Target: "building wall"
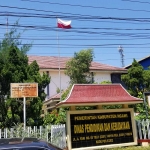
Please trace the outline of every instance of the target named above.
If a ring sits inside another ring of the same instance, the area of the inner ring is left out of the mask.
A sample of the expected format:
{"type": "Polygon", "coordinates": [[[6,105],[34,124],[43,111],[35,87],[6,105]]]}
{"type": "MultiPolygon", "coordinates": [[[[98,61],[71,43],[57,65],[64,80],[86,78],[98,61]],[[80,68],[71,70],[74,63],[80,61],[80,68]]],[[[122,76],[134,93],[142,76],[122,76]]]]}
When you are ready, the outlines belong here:
{"type": "Polygon", "coordinates": [[[111,83],[111,77],[110,73],[106,72],[105,73],[101,72],[95,72],[94,75],[94,82],[99,84],[103,81],[110,81],[111,83]]]}
{"type": "MultiPolygon", "coordinates": [[[[148,70],[148,69],[150,66],[150,56],[146,58],[137,62],[139,63],[139,64],[143,66],[144,70],[148,70]]],[[[125,69],[129,69],[132,65],[132,64],[126,67],[125,68],[125,69]]]]}
{"type": "MultiPolygon", "coordinates": [[[[45,90],[46,95],[47,93],[47,98],[45,99],[48,99],[53,96],[57,94],[57,88],[60,88],[60,84],[59,73],[58,71],[52,70],[53,71],[49,71],[49,75],[51,78],[50,84],[49,84],[45,90]]],[[[103,81],[110,81],[111,83],[111,73],[107,72],[96,72],[92,73],[94,74],[94,82],[99,84],[100,83],[103,81]]],[[[61,89],[64,90],[68,87],[70,79],[69,77],[64,74],[64,71],[61,71],[61,89]]]]}
{"type": "Polygon", "coordinates": [[[144,70],[148,70],[148,67],[150,67],[150,58],[146,58],[148,59],[143,60],[140,62],[138,63],[141,64],[143,66],[144,70]]]}
{"type": "MultiPolygon", "coordinates": [[[[59,71],[55,71],[55,70],[53,71],[49,71],[49,75],[51,78],[49,86],[49,96],[47,96],[47,100],[48,99],[56,94],[57,94],[57,88],[59,88],[59,90],[61,85],[61,91],[62,90],[64,90],[68,87],[70,79],[69,78],[69,77],[64,74],[64,71],[61,71],[61,74],[59,78],[59,71]],[[61,83],[60,81],[61,79],[61,83]]],[[[46,94],[48,93],[47,90],[48,86],[45,90],[46,94]]]]}

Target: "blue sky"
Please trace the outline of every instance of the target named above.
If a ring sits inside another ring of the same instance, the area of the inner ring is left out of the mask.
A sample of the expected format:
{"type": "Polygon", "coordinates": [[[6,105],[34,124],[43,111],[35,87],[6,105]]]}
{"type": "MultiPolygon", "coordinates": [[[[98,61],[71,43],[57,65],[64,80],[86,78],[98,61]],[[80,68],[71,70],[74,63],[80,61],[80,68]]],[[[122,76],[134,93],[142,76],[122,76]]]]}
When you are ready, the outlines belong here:
{"type": "Polygon", "coordinates": [[[19,19],[19,23],[20,27],[17,27],[21,33],[26,28],[22,35],[22,43],[33,43],[32,47],[28,53],[28,55],[57,56],[60,51],[60,56],[64,56],[73,57],[74,52],[78,52],[83,49],[87,49],[92,48],[94,51],[94,61],[114,66],[121,67],[122,65],[121,61],[121,57],[118,51],[118,47],[121,45],[123,47],[124,61],[124,65],[126,66],[132,63],[133,59],[139,60],[149,56],[150,52],[150,39],[149,41],[150,33],[150,2],[146,1],[138,0],[75,0],[77,1],[69,0],[7,0],[0,0],[0,40],[2,40],[6,31],[10,29],[13,24],[19,19]],[[56,25],[56,18],[67,20],[72,20],[71,29],[66,30],[62,29],[58,29],[56,25]],[[6,25],[6,21],[8,17],[8,28],[6,25]]]}

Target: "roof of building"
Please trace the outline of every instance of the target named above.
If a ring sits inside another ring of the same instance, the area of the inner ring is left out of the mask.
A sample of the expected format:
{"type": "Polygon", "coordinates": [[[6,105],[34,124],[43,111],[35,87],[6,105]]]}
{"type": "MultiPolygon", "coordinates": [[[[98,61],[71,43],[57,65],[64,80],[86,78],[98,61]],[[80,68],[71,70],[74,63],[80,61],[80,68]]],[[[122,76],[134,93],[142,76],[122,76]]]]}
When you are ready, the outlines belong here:
{"type": "MultiPolygon", "coordinates": [[[[137,61],[139,63],[145,60],[150,58],[150,54],[149,56],[143,58],[137,61]]],[[[124,67],[126,69],[130,68],[132,64],[129,65],[124,67]]]]}
{"type": "Polygon", "coordinates": [[[74,84],[68,97],[68,98],[63,101],[59,102],[57,105],[57,107],[76,106],[86,106],[90,105],[91,106],[97,105],[101,105],[120,104],[129,104],[142,103],[143,101],[143,100],[132,96],[125,90],[121,84],[101,84],[74,84]]]}
{"type": "Polygon", "coordinates": [[[52,96],[47,100],[43,101],[44,104],[46,104],[50,103],[54,101],[60,101],[61,95],[63,93],[58,93],[52,96]]]}
{"type": "Polygon", "coordinates": [[[60,99],[62,93],[58,93],[50,97],[50,99],[60,99]]]}
{"type": "MultiPolygon", "coordinates": [[[[33,62],[35,60],[36,60],[41,70],[42,69],[58,69],[59,67],[59,63],[57,62],[60,62],[60,69],[64,69],[66,68],[65,66],[67,61],[71,59],[71,57],[65,57],[49,56],[34,56],[30,55],[32,56],[28,56],[29,62],[29,64],[33,62]]],[[[111,66],[109,65],[103,64],[96,62],[92,62],[91,65],[90,69],[93,70],[94,70],[111,71],[123,73],[127,73],[127,70],[123,68],[111,66]]]]}

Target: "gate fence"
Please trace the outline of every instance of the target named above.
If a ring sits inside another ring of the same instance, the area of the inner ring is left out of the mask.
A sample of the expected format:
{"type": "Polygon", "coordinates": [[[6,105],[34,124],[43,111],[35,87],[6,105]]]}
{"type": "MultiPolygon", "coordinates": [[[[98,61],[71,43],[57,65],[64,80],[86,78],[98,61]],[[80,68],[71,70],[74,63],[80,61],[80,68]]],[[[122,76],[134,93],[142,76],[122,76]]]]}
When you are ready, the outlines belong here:
{"type": "Polygon", "coordinates": [[[145,120],[137,121],[136,120],[137,132],[138,139],[142,140],[143,139],[150,139],[150,120],[148,119],[145,120]]]}
{"type": "Polygon", "coordinates": [[[40,126],[39,128],[36,126],[35,125],[32,129],[32,127],[27,127],[25,131],[24,131],[23,127],[16,128],[12,128],[8,129],[9,128],[1,129],[0,130],[0,138],[13,138],[28,137],[34,137],[48,141],[49,141],[49,134],[51,130],[51,126],[45,126],[47,127],[40,126]]]}
{"type": "Polygon", "coordinates": [[[56,145],[61,148],[65,148],[66,146],[66,131],[65,124],[61,124],[63,125],[52,125],[51,128],[51,143],[55,145],[56,145]]]}
{"type": "MultiPolygon", "coordinates": [[[[44,140],[48,142],[50,142],[55,145],[61,148],[67,147],[66,146],[66,131],[65,124],[60,124],[62,125],[50,125],[43,127],[45,126],[36,127],[38,126],[30,127],[26,127],[26,128],[25,132],[24,129],[22,126],[18,126],[13,128],[7,129],[9,128],[1,129],[0,130],[0,139],[3,138],[16,138],[29,137],[33,137],[44,140]]],[[[136,121],[137,133],[138,139],[142,140],[143,139],[149,139],[150,141],[150,121],[149,119],[145,119],[147,120],[136,121]]]]}

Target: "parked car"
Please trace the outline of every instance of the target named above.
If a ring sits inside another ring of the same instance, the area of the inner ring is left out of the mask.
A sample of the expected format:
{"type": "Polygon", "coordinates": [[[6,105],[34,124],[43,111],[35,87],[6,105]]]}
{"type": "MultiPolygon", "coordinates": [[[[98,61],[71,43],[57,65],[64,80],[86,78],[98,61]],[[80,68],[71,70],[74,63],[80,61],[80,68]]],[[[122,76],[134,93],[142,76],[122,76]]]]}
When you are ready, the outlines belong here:
{"type": "Polygon", "coordinates": [[[62,150],[62,149],[56,146],[55,146],[52,144],[45,141],[40,140],[36,138],[10,138],[8,139],[0,139],[0,150],[62,150]]]}

